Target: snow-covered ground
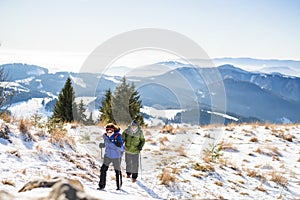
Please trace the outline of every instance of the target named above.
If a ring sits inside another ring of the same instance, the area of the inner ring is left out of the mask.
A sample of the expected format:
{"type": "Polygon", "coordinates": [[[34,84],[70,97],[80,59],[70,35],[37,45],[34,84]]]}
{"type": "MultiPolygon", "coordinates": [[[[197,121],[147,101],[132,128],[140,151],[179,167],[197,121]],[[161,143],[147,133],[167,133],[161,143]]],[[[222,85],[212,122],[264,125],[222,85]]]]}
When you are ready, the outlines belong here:
{"type": "Polygon", "coordinates": [[[111,165],[107,175],[107,185],[105,191],[97,191],[101,161],[101,152],[98,147],[104,128],[97,126],[84,126],[68,124],[66,127],[68,140],[74,139],[75,143],[70,146],[66,144],[61,145],[49,142],[50,136],[41,128],[27,125],[30,134],[34,137],[36,141],[26,141],[25,136],[20,132],[17,121],[8,123],[0,120],[0,125],[2,132],[6,125],[9,129],[9,135],[11,142],[0,137],[0,190],[9,192],[21,199],[36,197],[45,197],[50,190],[46,188],[34,189],[28,192],[16,193],[24,184],[35,179],[48,178],[58,176],[63,176],[79,180],[84,186],[86,193],[96,198],[107,199],[220,199],[300,199],[300,125],[259,125],[255,124],[247,125],[231,125],[224,127],[207,126],[203,127],[184,125],[175,125],[170,133],[162,131],[161,127],[144,129],[146,143],[141,154],[141,169],[137,183],[132,183],[130,179],[125,178],[125,168],[124,157],[122,162],[123,180],[122,191],[116,191],[114,172],[111,165]],[[202,147],[216,135],[220,136],[217,141],[219,150],[212,154],[202,147]]]}
{"type": "Polygon", "coordinates": [[[37,114],[39,115],[46,120],[47,120],[48,117],[52,115],[52,112],[50,112],[45,109],[45,105],[50,101],[53,99],[47,98],[33,98],[29,100],[11,105],[8,109],[12,114],[13,117],[19,119],[23,119],[25,118],[30,119],[33,115],[37,114]]]}

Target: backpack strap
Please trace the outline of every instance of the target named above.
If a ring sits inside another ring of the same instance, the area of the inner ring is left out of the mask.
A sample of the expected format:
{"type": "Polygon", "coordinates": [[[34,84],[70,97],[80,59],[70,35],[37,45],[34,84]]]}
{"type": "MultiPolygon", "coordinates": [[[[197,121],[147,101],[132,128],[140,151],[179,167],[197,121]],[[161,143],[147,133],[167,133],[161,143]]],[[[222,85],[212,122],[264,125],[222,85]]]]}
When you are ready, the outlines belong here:
{"type": "Polygon", "coordinates": [[[114,139],[118,139],[117,138],[120,134],[121,133],[117,133],[114,137],[114,139]]]}

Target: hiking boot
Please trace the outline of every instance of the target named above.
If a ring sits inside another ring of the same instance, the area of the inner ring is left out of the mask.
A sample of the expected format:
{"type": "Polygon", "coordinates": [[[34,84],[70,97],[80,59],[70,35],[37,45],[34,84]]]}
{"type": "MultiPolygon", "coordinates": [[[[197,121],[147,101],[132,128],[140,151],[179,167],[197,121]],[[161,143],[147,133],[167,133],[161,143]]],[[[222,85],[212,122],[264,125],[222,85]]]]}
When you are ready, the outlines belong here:
{"type": "Polygon", "coordinates": [[[116,191],[117,190],[121,190],[120,187],[117,187],[116,191]]]}
{"type": "Polygon", "coordinates": [[[136,182],[136,178],[132,178],[132,182],[135,183],[136,182]]]}
{"type": "Polygon", "coordinates": [[[98,190],[104,190],[104,187],[100,187],[98,188],[96,189],[98,190]]]}

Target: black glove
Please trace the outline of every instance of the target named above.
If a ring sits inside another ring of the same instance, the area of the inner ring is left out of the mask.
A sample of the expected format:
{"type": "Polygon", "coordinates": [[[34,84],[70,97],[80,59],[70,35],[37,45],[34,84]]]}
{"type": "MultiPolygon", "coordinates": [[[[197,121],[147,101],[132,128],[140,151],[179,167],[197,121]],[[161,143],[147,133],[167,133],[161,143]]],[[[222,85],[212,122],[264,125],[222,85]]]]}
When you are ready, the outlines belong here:
{"type": "Polygon", "coordinates": [[[120,143],[122,142],[116,141],[116,145],[117,147],[121,147],[122,144],[120,143]]]}
{"type": "Polygon", "coordinates": [[[105,143],[99,143],[99,147],[101,148],[105,148],[105,143]]]}
{"type": "Polygon", "coordinates": [[[137,147],[139,151],[141,151],[143,147],[141,146],[139,146],[137,147]]]}

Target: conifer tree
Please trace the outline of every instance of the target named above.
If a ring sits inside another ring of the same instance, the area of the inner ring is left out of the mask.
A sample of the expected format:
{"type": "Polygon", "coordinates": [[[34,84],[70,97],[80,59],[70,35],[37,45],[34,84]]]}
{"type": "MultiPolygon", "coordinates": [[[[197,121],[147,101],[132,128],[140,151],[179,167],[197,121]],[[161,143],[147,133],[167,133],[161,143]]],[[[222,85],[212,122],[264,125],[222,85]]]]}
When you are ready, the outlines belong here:
{"type": "Polygon", "coordinates": [[[126,82],[126,78],[123,77],[120,84],[116,86],[113,96],[111,90],[107,90],[105,96],[102,101],[102,105],[99,110],[100,112],[99,121],[106,123],[112,122],[113,123],[124,124],[128,124],[134,119],[136,119],[140,125],[144,125],[143,117],[140,113],[140,109],[142,106],[142,101],[140,100],[140,96],[138,92],[137,92],[133,83],[130,84],[126,82]]]}
{"type": "Polygon", "coordinates": [[[71,80],[72,79],[68,78],[63,88],[59,94],[58,99],[54,107],[53,115],[52,118],[64,122],[71,122],[74,120],[73,115],[73,108],[75,96],[74,90],[72,86],[71,80]]]}
{"type": "Polygon", "coordinates": [[[143,116],[140,115],[140,109],[142,106],[142,101],[140,100],[140,96],[137,91],[136,92],[135,85],[132,83],[130,84],[126,82],[126,78],[124,77],[123,77],[120,84],[116,86],[116,87],[112,101],[112,111],[114,119],[119,123],[129,124],[133,119],[137,119],[140,125],[144,125],[143,116]]]}
{"type": "Polygon", "coordinates": [[[100,111],[99,120],[100,121],[106,123],[111,123],[109,122],[115,123],[112,113],[112,94],[110,89],[109,88],[106,92],[105,96],[102,101],[102,106],[100,106],[99,113],[100,111]]]}
{"type": "Polygon", "coordinates": [[[81,98],[79,105],[78,104],[78,109],[76,115],[77,113],[77,117],[76,121],[81,122],[79,123],[84,123],[86,120],[86,115],[84,114],[86,110],[85,107],[85,106],[82,99],[81,98]]]}

